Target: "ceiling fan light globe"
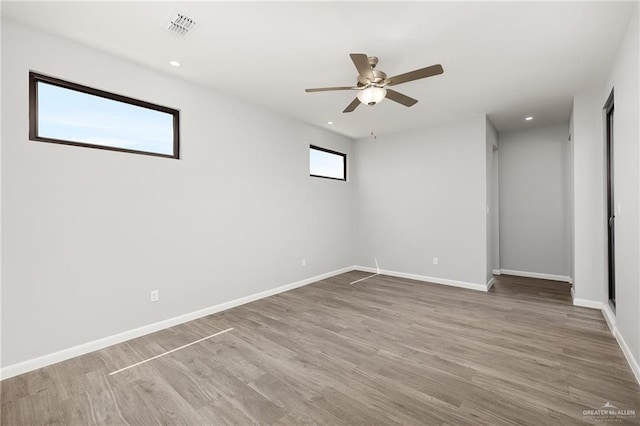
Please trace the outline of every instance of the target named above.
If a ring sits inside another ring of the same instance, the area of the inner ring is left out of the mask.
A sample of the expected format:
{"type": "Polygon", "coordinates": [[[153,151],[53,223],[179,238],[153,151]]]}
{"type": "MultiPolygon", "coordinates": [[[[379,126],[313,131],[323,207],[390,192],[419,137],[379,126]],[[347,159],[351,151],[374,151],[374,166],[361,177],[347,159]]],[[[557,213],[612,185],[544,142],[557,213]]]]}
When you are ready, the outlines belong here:
{"type": "Polygon", "coordinates": [[[382,87],[378,87],[372,86],[359,91],[357,96],[361,103],[369,105],[374,105],[382,101],[386,96],[387,90],[382,87]]]}

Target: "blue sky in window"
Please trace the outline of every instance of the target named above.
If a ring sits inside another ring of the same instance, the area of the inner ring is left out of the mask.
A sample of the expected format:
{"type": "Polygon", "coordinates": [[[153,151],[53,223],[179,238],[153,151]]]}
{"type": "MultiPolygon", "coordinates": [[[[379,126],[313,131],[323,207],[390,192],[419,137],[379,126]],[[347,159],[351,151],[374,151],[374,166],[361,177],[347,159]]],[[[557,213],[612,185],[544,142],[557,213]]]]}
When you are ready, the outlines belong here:
{"type": "Polygon", "coordinates": [[[343,159],[344,157],[315,149],[310,149],[310,174],[336,178],[340,179],[344,179],[344,170],[343,159]]]}
{"type": "Polygon", "coordinates": [[[44,137],[78,142],[173,155],[173,116],[170,114],[120,102],[44,83],[38,81],[38,132],[40,137],[44,137]]]}

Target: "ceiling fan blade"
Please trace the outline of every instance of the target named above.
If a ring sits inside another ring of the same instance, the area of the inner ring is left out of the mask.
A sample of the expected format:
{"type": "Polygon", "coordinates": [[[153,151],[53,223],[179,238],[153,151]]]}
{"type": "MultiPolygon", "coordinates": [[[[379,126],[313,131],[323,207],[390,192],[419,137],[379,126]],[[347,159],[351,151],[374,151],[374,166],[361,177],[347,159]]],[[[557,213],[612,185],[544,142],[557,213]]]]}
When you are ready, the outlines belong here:
{"type": "Polygon", "coordinates": [[[343,113],[348,113],[354,111],[361,102],[360,101],[357,97],[344,109],[343,113]]]}
{"type": "Polygon", "coordinates": [[[305,92],[309,93],[312,92],[333,91],[346,90],[356,90],[359,88],[357,87],[327,87],[325,88],[315,88],[305,89],[305,92]]]}
{"type": "Polygon", "coordinates": [[[350,56],[354,64],[357,69],[361,79],[367,79],[370,81],[374,80],[372,69],[367,55],[359,53],[351,53],[350,56]]]}
{"type": "Polygon", "coordinates": [[[436,64],[429,67],[423,68],[389,78],[387,80],[387,85],[391,86],[415,80],[433,76],[441,74],[444,72],[442,67],[440,64],[436,64]]]}
{"type": "Polygon", "coordinates": [[[415,99],[398,92],[391,89],[387,89],[386,98],[399,103],[408,107],[415,105],[419,101],[415,99]]]}

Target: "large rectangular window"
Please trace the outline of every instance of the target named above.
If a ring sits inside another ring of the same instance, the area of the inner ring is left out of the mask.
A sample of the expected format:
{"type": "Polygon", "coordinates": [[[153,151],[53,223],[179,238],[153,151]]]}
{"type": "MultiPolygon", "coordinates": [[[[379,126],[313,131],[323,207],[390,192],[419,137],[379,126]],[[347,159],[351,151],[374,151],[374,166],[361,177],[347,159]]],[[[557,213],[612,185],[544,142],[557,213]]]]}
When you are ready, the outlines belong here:
{"type": "Polygon", "coordinates": [[[161,106],[35,73],[30,71],[30,121],[29,136],[30,140],[55,143],[174,158],[179,158],[179,111],[161,106]]]}
{"type": "Polygon", "coordinates": [[[310,145],[310,176],[326,178],[346,181],[347,166],[346,159],[346,154],[341,153],[312,145],[310,145]]]}

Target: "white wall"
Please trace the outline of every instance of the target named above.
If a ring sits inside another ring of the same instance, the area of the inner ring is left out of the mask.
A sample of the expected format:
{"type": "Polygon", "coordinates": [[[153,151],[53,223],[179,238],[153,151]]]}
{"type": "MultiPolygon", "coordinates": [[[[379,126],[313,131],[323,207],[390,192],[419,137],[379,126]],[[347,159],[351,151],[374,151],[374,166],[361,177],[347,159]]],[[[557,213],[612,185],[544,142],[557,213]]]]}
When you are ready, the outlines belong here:
{"type": "Polygon", "coordinates": [[[498,141],[498,134],[488,118],[486,120],[486,207],[487,213],[486,217],[487,243],[486,251],[487,253],[486,278],[488,283],[493,277],[493,270],[498,269],[495,265],[499,263],[499,231],[496,225],[498,223],[499,213],[496,202],[499,197],[495,192],[498,188],[496,176],[498,169],[497,155],[498,141]]]}
{"type": "Polygon", "coordinates": [[[615,218],[616,313],[617,326],[634,356],[636,361],[640,362],[640,204],[640,133],[639,129],[640,117],[639,53],[640,49],[638,26],[638,6],[634,15],[631,19],[610,74],[600,96],[601,109],[611,90],[614,89],[615,112],[614,117],[614,201],[621,207],[615,218]]]}
{"type": "Polygon", "coordinates": [[[573,131],[574,207],[574,238],[573,242],[574,262],[574,298],[596,301],[605,301],[606,273],[606,246],[604,202],[605,196],[604,173],[604,156],[602,122],[602,107],[606,98],[602,102],[598,93],[585,92],[574,95],[573,116],[574,133],[573,131]]]}
{"type": "Polygon", "coordinates": [[[608,294],[607,284],[606,235],[606,192],[604,121],[603,108],[611,90],[615,89],[614,156],[614,191],[615,203],[620,205],[620,211],[616,216],[615,244],[616,264],[616,325],[624,347],[635,360],[636,376],[640,377],[640,284],[640,174],[639,123],[640,111],[639,58],[638,7],[636,6],[608,77],[602,85],[575,95],[574,100],[573,124],[574,128],[574,216],[575,298],[583,302],[607,304],[608,294]]]}
{"type": "Polygon", "coordinates": [[[568,154],[568,123],[549,127],[530,129],[500,134],[500,264],[503,269],[568,277],[570,272],[570,253],[566,219],[565,202],[567,188],[564,168],[567,161],[563,156],[568,154]]]}
{"type": "Polygon", "coordinates": [[[492,269],[498,271],[500,270],[500,240],[499,221],[500,223],[499,208],[500,203],[499,196],[499,172],[500,166],[499,145],[497,145],[493,152],[493,174],[492,179],[493,193],[492,206],[493,210],[492,221],[493,243],[492,252],[493,250],[493,262],[492,269]]]}
{"type": "Polygon", "coordinates": [[[486,251],[486,119],[484,115],[436,127],[379,137],[375,140],[367,138],[356,140],[355,159],[358,172],[356,185],[358,225],[356,259],[359,265],[375,266],[373,258],[377,258],[381,269],[484,285],[486,281],[487,256],[486,251]],[[439,257],[439,265],[433,265],[432,257],[439,257]]]}
{"type": "MultiPolygon", "coordinates": [[[[0,138],[0,369],[3,364],[2,359],[3,347],[1,333],[2,335],[2,293],[3,261],[4,231],[3,226],[4,222],[3,213],[3,201],[1,185],[2,187],[2,177],[4,176],[2,168],[3,160],[3,149],[0,138]]],[[[3,21],[0,18],[0,43],[1,41],[3,21]]],[[[0,130],[1,132],[3,116],[1,113],[1,104],[0,106],[0,130]]],[[[0,98],[1,100],[3,89],[2,84],[0,84],[0,98]]],[[[0,83],[2,79],[2,67],[0,66],[0,83]]],[[[1,54],[0,56],[0,64],[1,66],[1,54]]]]}
{"type": "Polygon", "coordinates": [[[352,154],[353,141],[100,52],[5,21],[2,26],[2,297],[2,366],[7,366],[45,354],[352,265],[353,184],[308,177],[308,147],[310,143],[352,154]],[[30,69],[57,77],[181,110],[181,160],[169,159],[28,141],[28,73],[30,69]],[[149,290],[159,288],[160,302],[149,304],[149,290]],[[307,268],[301,268],[301,258],[307,258],[307,268]]]}
{"type": "Polygon", "coordinates": [[[574,113],[572,107],[569,123],[569,139],[565,153],[564,176],[566,187],[566,192],[567,196],[565,200],[566,217],[566,221],[569,246],[569,263],[570,277],[575,277],[575,264],[574,241],[575,237],[574,232],[575,227],[574,220],[574,156],[574,113]]]}

